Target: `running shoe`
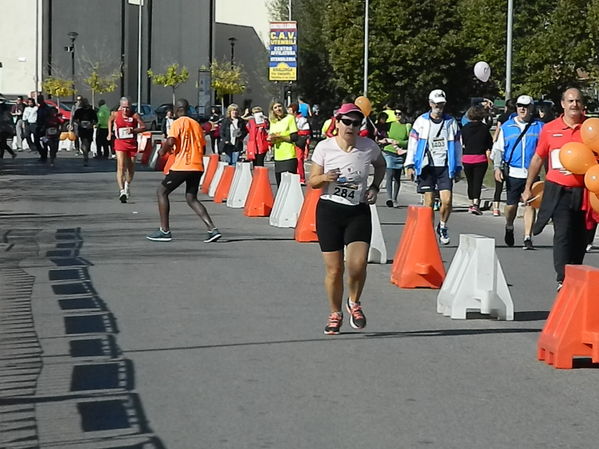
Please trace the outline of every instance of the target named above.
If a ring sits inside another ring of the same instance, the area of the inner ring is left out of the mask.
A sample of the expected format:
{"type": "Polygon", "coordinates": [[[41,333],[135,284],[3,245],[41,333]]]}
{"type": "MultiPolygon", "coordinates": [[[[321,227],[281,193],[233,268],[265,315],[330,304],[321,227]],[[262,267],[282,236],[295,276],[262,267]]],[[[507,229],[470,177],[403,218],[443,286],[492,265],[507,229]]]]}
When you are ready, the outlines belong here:
{"type": "Polygon", "coordinates": [[[497,217],[501,216],[500,210],[496,208],[497,209],[493,209],[493,214],[491,214],[495,217],[497,217]]]}
{"type": "Polygon", "coordinates": [[[222,237],[222,235],[217,228],[215,228],[208,233],[208,237],[203,241],[206,243],[212,242],[216,241],[222,237]]]}
{"type": "Polygon", "coordinates": [[[127,198],[128,196],[125,190],[124,189],[120,191],[119,199],[121,203],[127,203],[127,198]]]}
{"type": "Polygon", "coordinates": [[[393,207],[396,208],[400,208],[400,204],[399,201],[394,201],[393,203],[393,207]]]}
{"type": "Polygon", "coordinates": [[[349,296],[345,302],[347,312],[350,314],[350,324],[352,328],[357,329],[364,329],[366,326],[366,318],[361,307],[360,303],[354,303],[353,306],[350,303],[349,296]]]}
{"type": "Polygon", "coordinates": [[[394,204],[393,205],[393,201],[391,199],[387,199],[389,200],[386,200],[386,206],[390,208],[392,208],[394,204]]]}
{"type": "Polygon", "coordinates": [[[533,250],[535,249],[531,239],[530,238],[526,238],[523,243],[523,249],[526,250],[533,250]]]}
{"type": "Polygon", "coordinates": [[[477,215],[479,216],[483,214],[478,205],[474,205],[470,207],[469,210],[472,214],[477,215]]]}
{"type": "Polygon", "coordinates": [[[450,240],[447,227],[441,227],[440,222],[437,226],[436,231],[438,235],[440,242],[444,245],[450,244],[450,240]]]}
{"type": "Polygon", "coordinates": [[[327,323],[324,330],[324,335],[337,335],[340,333],[340,329],[342,325],[343,318],[343,314],[340,312],[334,312],[329,315],[327,323]]]}
{"type": "Polygon", "coordinates": [[[434,201],[433,208],[434,211],[439,211],[441,206],[440,200],[439,199],[435,199],[434,201]]]}
{"type": "Polygon", "coordinates": [[[587,253],[591,252],[591,251],[593,247],[593,245],[592,244],[588,244],[586,247],[586,251],[587,253]]]}
{"type": "Polygon", "coordinates": [[[153,241],[164,242],[168,242],[172,240],[172,236],[170,231],[166,231],[166,232],[161,229],[158,229],[158,230],[146,236],[147,239],[153,241]]]}
{"type": "Polygon", "coordinates": [[[556,292],[558,292],[562,289],[563,285],[563,283],[559,281],[557,283],[556,292]]]}
{"type": "Polygon", "coordinates": [[[513,229],[505,228],[505,233],[504,240],[507,246],[512,247],[514,246],[514,241],[515,243],[514,236],[514,231],[513,229]]]}

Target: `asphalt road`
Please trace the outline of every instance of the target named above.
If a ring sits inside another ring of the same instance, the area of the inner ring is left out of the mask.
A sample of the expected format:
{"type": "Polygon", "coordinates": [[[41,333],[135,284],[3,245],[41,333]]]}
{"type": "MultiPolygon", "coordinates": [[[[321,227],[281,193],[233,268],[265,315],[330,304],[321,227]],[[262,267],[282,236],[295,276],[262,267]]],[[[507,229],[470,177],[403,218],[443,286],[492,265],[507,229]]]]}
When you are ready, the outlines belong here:
{"type": "MultiPolygon", "coordinates": [[[[60,152],[57,168],[42,167],[28,152],[0,162],[0,349],[0,403],[2,448],[145,448],[191,449],[200,448],[278,448],[292,449],[341,448],[412,449],[597,448],[596,433],[599,369],[581,361],[574,370],[556,370],[536,360],[536,342],[555,297],[550,228],[536,240],[536,252],[503,245],[504,218],[468,215],[463,196],[456,195],[456,209],[449,222],[451,245],[441,248],[446,269],[454,255],[460,233],[476,233],[497,239],[497,253],[510,287],[516,311],[515,321],[498,321],[475,315],[467,320],[452,320],[436,313],[436,289],[399,289],[389,282],[391,264],[370,264],[363,300],[369,327],[358,333],[345,323],[342,336],[323,336],[327,310],[323,286],[323,268],[318,244],[296,244],[291,229],[272,228],[266,218],[251,218],[201,196],[224,238],[213,244],[202,243],[206,231],[184,201],[182,188],[172,195],[171,222],[173,242],[153,243],[143,237],[159,225],[155,193],[161,174],[140,170],[133,183],[131,202],[121,205],[114,179],[114,161],[93,161],[87,168],[71,153],[60,152]]],[[[419,202],[410,185],[405,185],[400,196],[401,209],[386,208],[381,194],[378,210],[390,260],[393,256],[405,222],[406,205],[419,202]]],[[[598,267],[598,253],[589,253],[585,263],[598,267]]],[[[521,240],[521,218],[517,221],[516,239],[521,240]]]]}

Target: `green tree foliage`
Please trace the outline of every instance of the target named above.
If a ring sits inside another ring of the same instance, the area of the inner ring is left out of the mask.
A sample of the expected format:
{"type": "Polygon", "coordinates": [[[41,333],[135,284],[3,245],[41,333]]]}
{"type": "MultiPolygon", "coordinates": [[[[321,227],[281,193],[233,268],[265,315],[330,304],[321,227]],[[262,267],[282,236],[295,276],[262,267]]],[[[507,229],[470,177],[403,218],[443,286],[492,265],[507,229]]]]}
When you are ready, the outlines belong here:
{"type": "Polygon", "coordinates": [[[227,95],[233,95],[242,93],[245,91],[247,83],[245,73],[242,66],[238,64],[232,65],[230,62],[214,60],[210,66],[211,76],[211,86],[215,91],[217,97],[221,98],[222,106],[224,110],[224,97],[227,95]]]}
{"type": "MultiPolygon", "coordinates": [[[[377,107],[387,102],[403,104],[413,114],[427,107],[427,94],[432,88],[446,89],[451,110],[467,107],[469,97],[482,96],[505,96],[507,1],[500,0],[370,0],[368,96],[377,107]],[[474,77],[473,68],[477,61],[487,61],[492,69],[491,79],[484,84],[474,77]]],[[[527,93],[539,98],[546,97],[558,102],[560,93],[565,87],[573,85],[598,88],[599,68],[599,0],[514,0],[512,72],[512,96],[527,93]]],[[[361,94],[363,82],[364,26],[364,0],[292,0],[292,18],[298,22],[299,46],[299,71],[298,90],[312,102],[324,103],[327,99],[337,104],[346,96],[356,97],[361,94]]],[[[287,0],[270,0],[271,12],[273,20],[287,20],[287,0]]]]}
{"type": "Polygon", "coordinates": [[[42,87],[43,91],[52,96],[56,98],[59,104],[60,97],[65,97],[72,96],[75,92],[73,80],[69,80],[55,77],[50,77],[43,80],[42,87]]]}
{"type": "Polygon", "coordinates": [[[148,70],[147,74],[155,85],[159,85],[163,87],[170,87],[172,91],[172,103],[175,104],[176,92],[177,87],[186,82],[189,78],[189,73],[186,67],[184,65],[179,71],[179,64],[172,64],[167,67],[166,72],[162,74],[153,72],[152,69],[148,70]]]}
{"type": "Polygon", "coordinates": [[[119,73],[115,72],[106,76],[102,76],[100,73],[99,64],[97,63],[92,66],[91,72],[88,77],[83,80],[86,85],[92,90],[92,105],[95,105],[95,93],[101,94],[115,91],[117,87],[117,81],[120,77],[119,73]]]}

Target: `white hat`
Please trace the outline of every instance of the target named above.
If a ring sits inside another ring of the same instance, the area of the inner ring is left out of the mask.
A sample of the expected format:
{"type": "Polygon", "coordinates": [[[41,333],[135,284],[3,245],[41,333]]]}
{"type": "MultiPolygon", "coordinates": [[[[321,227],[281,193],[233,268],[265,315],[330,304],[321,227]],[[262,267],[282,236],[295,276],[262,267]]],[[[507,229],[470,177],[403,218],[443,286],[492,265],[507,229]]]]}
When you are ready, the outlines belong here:
{"type": "Polygon", "coordinates": [[[448,100],[446,100],[446,96],[444,91],[440,89],[435,89],[430,92],[429,97],[429,101],[435,103],[444,103],[448,100]]]}
{"type": "Polygon", "coordinates": [[[526,105],[530,105],[534,103],[534,101],[532,97],[527,95],[522,95],[517,98],[516,104],[526,105]]]}

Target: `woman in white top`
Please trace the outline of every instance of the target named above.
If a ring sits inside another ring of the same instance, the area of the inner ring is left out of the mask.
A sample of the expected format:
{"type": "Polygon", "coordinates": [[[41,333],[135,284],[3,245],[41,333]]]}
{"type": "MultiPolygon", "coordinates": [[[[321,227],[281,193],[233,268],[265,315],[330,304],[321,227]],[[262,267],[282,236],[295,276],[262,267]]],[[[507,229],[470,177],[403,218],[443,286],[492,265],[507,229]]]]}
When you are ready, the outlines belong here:
{"type": "Polygon", "coordinates": [[[317,233],[326,269],[325,288],[327,292],[330,314],[324,332],[327,336],[339,334],[343,318],[342,308],[343,296],[344,249],[346,245],[346,253],[349,295],[345,302],[345,307],[350,316],[350,325],[356,329],[363,329],[366,325],[366,319],[360,303],[360,297],[365,283],[367,261],[372,229],[369,204],[375,204],[380,184],[384,177],[386,165],[380,149],[373,140],[358,135],[364,116],[359,108],[353,103],[342,104],[336,115],[337,135],[318,143],[312,156],[312,164],[309,182],[313,188],[324,188],[317,207],[316,218],[317,233]],[[374,178],[372,184],[367,186],[370,165],[374,165],[374,178]]]}

